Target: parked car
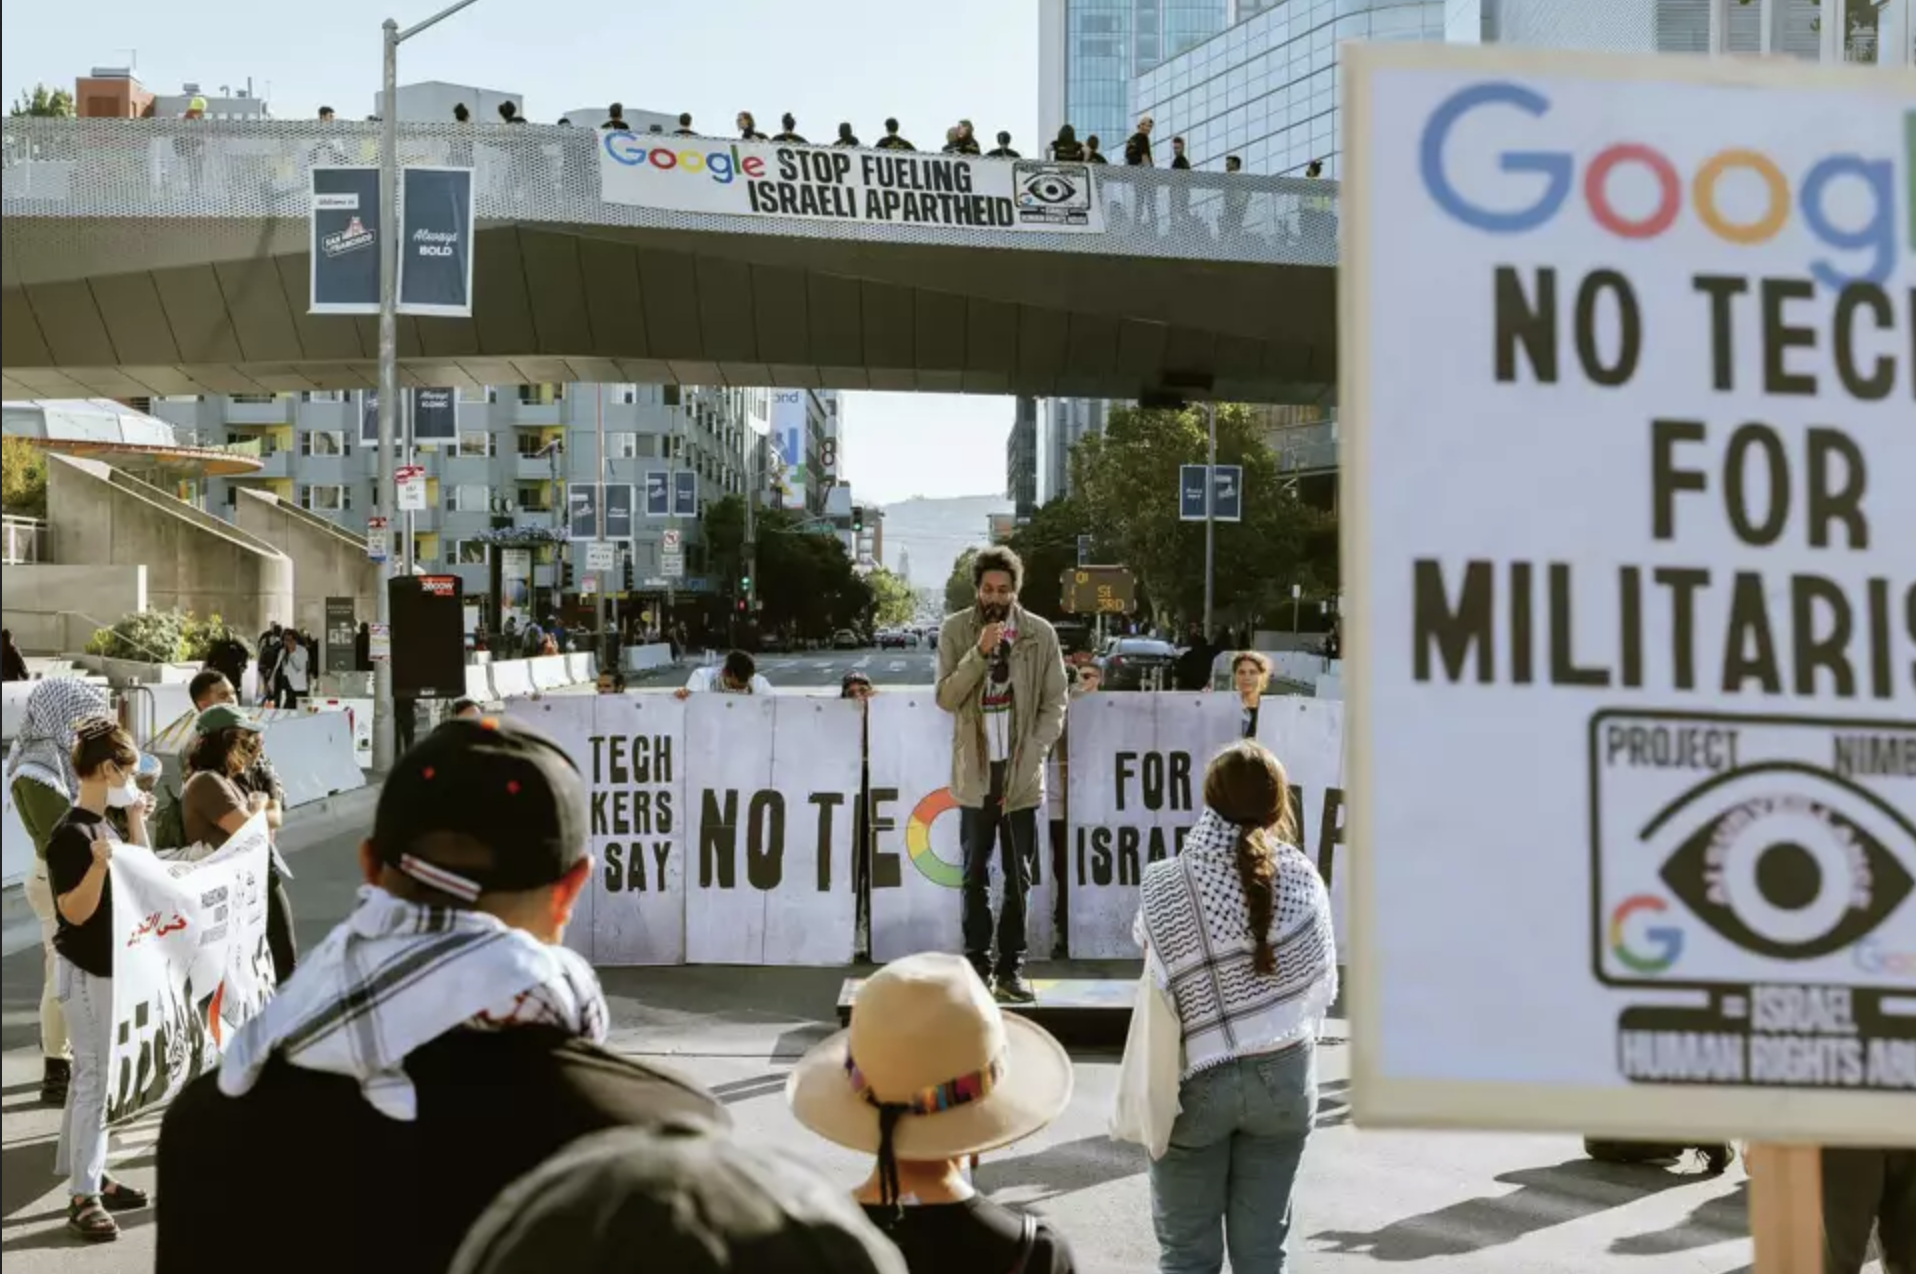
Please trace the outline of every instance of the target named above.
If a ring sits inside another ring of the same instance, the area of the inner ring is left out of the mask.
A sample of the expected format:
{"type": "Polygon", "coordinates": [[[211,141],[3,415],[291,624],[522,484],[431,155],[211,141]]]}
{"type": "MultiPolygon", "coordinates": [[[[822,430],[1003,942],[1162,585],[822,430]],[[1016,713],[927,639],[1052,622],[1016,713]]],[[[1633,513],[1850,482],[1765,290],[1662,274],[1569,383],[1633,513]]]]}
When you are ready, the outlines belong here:
{"type": "Polygon", "coordinates": [[[1106,654],[1097,661],[1103,672],[1103,689],[1108,691],[1125,690],[1140,690],[1161,676],[1167,684],[1172,680],[1172,669],[1178,657],[1178,648],[1167,642],[1145,638],[1119,638],[1109,646],[1106,654]]]}
{"type": "Polygon", "coordinates": [[[862,648],[864,644],[854,632],[848,629],[842,629],[835,632],[832,643],[835,650],[854,650],[862,648]]]}

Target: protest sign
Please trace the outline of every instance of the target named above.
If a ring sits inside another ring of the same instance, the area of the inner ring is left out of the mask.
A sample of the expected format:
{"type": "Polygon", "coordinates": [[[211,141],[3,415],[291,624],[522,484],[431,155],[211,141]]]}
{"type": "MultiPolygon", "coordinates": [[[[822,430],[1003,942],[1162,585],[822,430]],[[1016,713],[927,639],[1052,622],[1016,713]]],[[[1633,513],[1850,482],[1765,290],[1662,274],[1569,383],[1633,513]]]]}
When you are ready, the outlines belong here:
{"type": "Polygon", "coordinates": [[[1141,954],[1131,935],[1143,870],[1148,864],[1175,854],[1201,813],[1203,774],[1213,754],[1240,735],[1241,709],[1236,697],[1217,694],[1090,694],[1071,703],[1068,734],[1069,834],[1069,950],[1074,958],[1130,958],[1141,954]]]}
{"type": "Polygon", "coordinates": [[[685,212],[987,231],[1097,233],[1104,229],[1103,210],[1089,164],[824,148],[648,135],[609,130],[600,137],[600,179],[605,202],[685,212]]]}
{"type": "Polygon", "coordinates": [[[1350,857],[1346,845],[1346,797],[1342,743],[1344,714],[1343,702],[1290,696],[1267,696],[1260,702],[1256,740],[1271,751],[1286,769],[1297,828],[1296,844],[1317,867],[1330,893],[1340,963],[1347,962],[1345,947],[1348,937],[1350,857]]]}
{"type": "MultiPolygon", "coordinates": [[[[962,813],[951,793],[952,717],[937,706],[930,689],[881,693],[868,702],[872,851],[870,947],[879,963],[923,951],[962,952],[961,905],[963,849],[960,831],[962,813]]],[[[1037,812],[1031,888],[1027,896],[1027,945],[1032,959],[1049,959],[1054,946],[1056,890],[1048,826],[1043,809],[1037,812]]],[[[991,873],[990,899],[994,917],[1000,912],[1009,840],[1001,834],[991,873]]]]}
{"type": "Polygon", "coordinates": [[[1351,834],[1357,852],[1354,1106],[1365,1122],[1570,1130],[1599,1135],[1916,1145],[1916,1015],[1916,554],[1916,354],[1908,196],[1916,177],[1916,98],[1907,75],[1766,63],[1590,58],[1505,49],[1361,44],[1347,47],[1342,370],[1351,834]]]}
{"type": "Polygon", "coordinates": [[[118,1124],[171,1100],[189,1081],[216,1068],[226,1043],[270,998],[275,981],[266,935],[268,832],[264,815],[255,815],[214,854],[197,862],[163,860],[138,845],[118,844],[109,865],[114,923],[112,1014],[107,1076],[107,1121],[118,1124]]]}
{"type": "Polygon", "coordinates": [[[668,696],[595,695],[507,701],[505,712],[549,737],[571,756],[589,786],[589,844],[596,865],[566,934],[566,944],[601,966],[678,964],[686,959],[685,920],[685,704],[668,696]]]}
{"type": "Polygon", "coordinates": [[[854,809],[860,787],[862,743],[858,705],[849,701],[705,693],[686,700],[686,816],[689,824],[686,899],[686,958],[693,963],[770,964],[838,964],[852,955],[856,906],[852,872],[854,809]]]}

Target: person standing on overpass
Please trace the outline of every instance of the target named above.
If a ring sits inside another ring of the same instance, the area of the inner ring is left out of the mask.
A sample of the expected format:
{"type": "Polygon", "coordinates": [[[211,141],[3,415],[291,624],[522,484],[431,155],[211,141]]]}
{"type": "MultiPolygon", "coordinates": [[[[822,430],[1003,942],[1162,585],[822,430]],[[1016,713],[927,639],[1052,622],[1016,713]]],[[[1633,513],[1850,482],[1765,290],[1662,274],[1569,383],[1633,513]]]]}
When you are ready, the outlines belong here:
{"type": "Polygon", "coordinates": [[[771,695],[774,690],[767,679],[756,672],[755,660],[743,650],[734,650],[728,653],[722,664],[696,669],[683,687],[674,692],[676,698],[683,700],[695,693],[709,693],[771,695]]]}

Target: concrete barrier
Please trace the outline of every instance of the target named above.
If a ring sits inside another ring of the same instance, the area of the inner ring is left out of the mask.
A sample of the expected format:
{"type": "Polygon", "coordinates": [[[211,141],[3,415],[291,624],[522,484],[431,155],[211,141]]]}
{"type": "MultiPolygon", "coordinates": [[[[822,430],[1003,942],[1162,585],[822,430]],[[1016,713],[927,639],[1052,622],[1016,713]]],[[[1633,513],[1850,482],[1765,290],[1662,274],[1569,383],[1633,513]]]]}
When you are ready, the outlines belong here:
{"type": "Polygon", "coordinates": [[[565,663],[568,684],[576,685],[594,681],[596,677],[596,661],[593,655],[588,652],[572,652],[563,656],[565,663]]]}
{"type": "Polygon", "coordinates": [[[541,691],[560,688],[573,683],[569,679],[565,656],[539,656],[529,661],[531,679],[535,688],[541,691]]]}
{"type": "Polygon", "coordinates": [[[354,756],[351,719],[343,712],[326,711],[308,714],[286,714],[264,722],[263,747],[285,787],[287,806],[294,807],[365,786],[365,778],[354,756]]]}
{"type": "Polygon", "coordinates": [[[623,648],[621,653],[623,666],[626,671],[635,672],[670,666],[672,662],[671,645],[664,643],[652,643],[643,645],[623,648]]]}
{"type": "Polygon", "coordinates": [[[32,651],[60,651],[80,649],[99,625],[87,616],[103,617],[108,620],[147,609],[147,573],[144,564],[106,565],[67,565],[20,563],[7,565],[2,617],[20,649],[32,651]]]}
{"type": "Polygon", "coordinates": [[[465,696],[483,704],[493,701],[495,697],[490,674],[491,662],[467,664],[465,668],[465,696]]]}
{"type": "Polygon", "coordinates": [[[496,698],[503,700],[516,697],[530,697],[535,691],[532,676],[531,661],[523,660],[495,661],[492,665],[492,685],[496,698]]]}
{"type": "Polygon", "coordinates": [[[363,769],[371,768],[372,760],[372,740],[375,702],[370,698],[340,697],[314,697],[301,702],[307,713],[332,712],[344,712],[350,722],[355,761],[363,769]]]}
{"type": "Polygon", "coordinates": [[[1343,696],[1341,675],[1323,675],[1317,679],[1315,697],[1321,699],[1336,699],[1341,700],[1343,696]]]}

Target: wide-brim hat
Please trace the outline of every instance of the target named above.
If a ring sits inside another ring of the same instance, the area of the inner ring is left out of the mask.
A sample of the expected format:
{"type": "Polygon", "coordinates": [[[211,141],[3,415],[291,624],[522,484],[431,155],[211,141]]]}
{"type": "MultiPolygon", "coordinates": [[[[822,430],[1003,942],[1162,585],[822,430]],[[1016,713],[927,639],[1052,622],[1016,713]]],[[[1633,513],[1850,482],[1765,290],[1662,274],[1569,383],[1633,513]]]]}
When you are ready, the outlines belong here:
{"type": "Polygon", "coordinates": [[[852,1024],[808,1051],[788,1076],[787,1099],[798,1122],[824,1138],[851,1149],[876,1153],[881,1146],[879,1102],[909,1104],[914,1108],[898,1120],[891,1141],[899,1160],[932,1161],[958,1158],[1015,1143],[1051,1124],[1070,1102],[1074,1084],[1072,1064],[1062,1045],[1048,1032],[1025,1018],[1002,1012],[968,962],[956,955],[926,953],[894,961],[865,982],[854,1001],[852,1024]]]}

